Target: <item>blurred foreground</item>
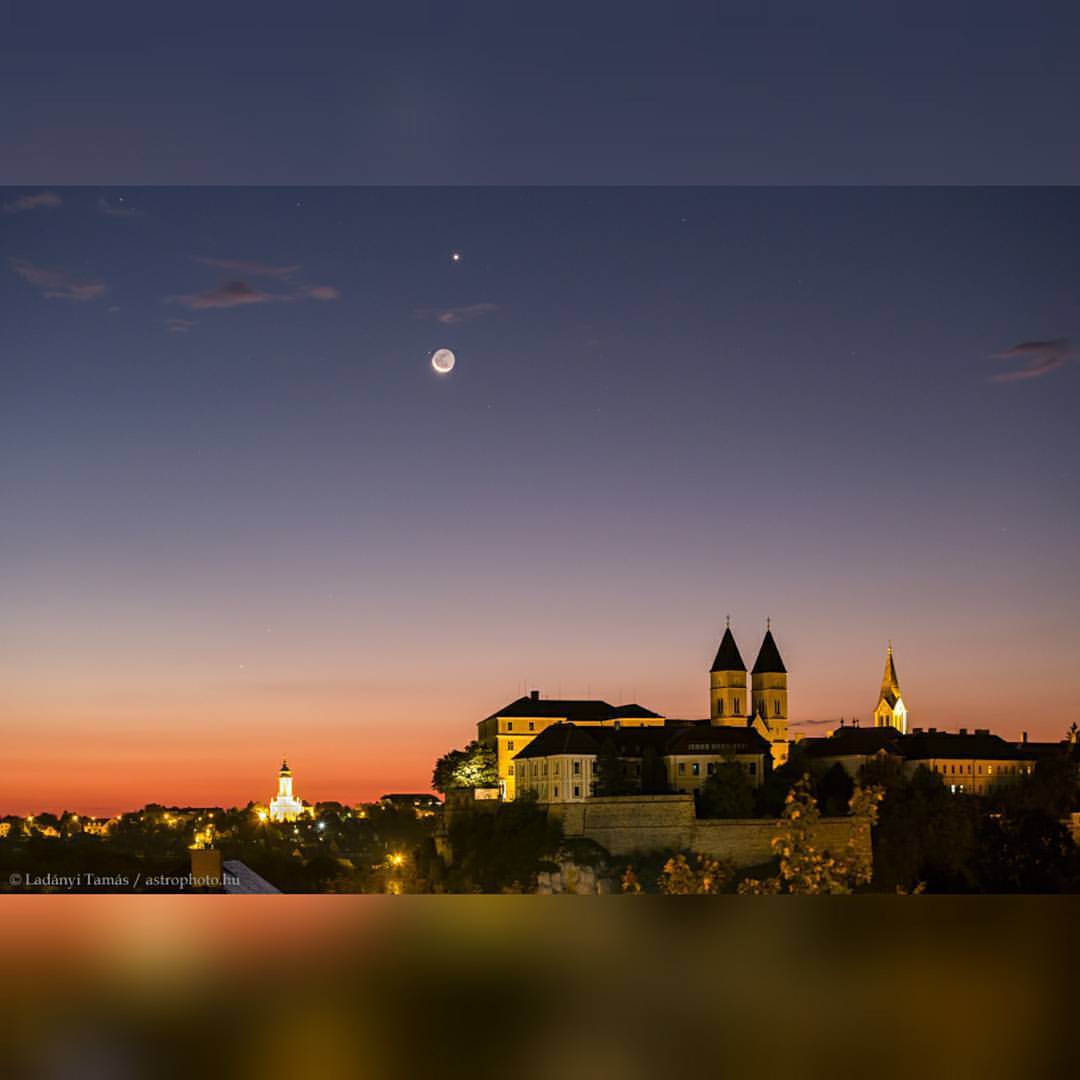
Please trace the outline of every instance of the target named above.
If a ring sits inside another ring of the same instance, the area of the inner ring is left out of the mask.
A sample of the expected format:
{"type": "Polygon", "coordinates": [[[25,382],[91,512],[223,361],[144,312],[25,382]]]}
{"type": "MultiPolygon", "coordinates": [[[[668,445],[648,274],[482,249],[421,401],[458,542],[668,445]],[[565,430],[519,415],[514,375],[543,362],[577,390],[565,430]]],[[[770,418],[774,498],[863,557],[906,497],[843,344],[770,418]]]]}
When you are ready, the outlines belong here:
{"type": "Polygon", "coordinates": [[[564,901],[527,897],[408,897],[18,896],[6,896],[0,930],[0,964],[10,978],[0,1044],[3,1076],[56,1078],[226,1075],[259,1079],[441,1076],[566,1078],[720,1074],[832,1078],[854,1065],[862,1076],[1075,1076],[1076,902],[1067,898],[868,897],[840,899],[630,897],[564,901]]]}

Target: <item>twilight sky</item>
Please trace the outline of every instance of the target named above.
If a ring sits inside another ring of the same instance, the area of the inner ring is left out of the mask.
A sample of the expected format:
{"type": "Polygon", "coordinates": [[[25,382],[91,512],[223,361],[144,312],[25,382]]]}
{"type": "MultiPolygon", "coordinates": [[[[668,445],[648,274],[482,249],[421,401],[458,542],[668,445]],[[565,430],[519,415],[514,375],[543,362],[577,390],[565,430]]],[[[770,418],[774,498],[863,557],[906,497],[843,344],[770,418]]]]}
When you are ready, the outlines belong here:
{"type": "Polygon", "coordinates": [[[675,0],[654,4],[552,0],[531,4],[492,0],[399,0],[381,5],[344,0],[186,0],[181,5],[130,0],[52,0],[47,4],[0,0],[0,183],[251,184],[714,184],[1050,184],[1079,182],[1080,8],[1066,0],[910,0],[887,4],[837,0],[675,0]]]}
{"type": "Polygon", "coordinates": [[[1064,189],[18,188],[0,189],[0,594],[0,696],[5,762],[0,812],[69,808],[98,813],[148,802],[231,803],[270,796],[280,756],[287,751],[302,797],[356,799],[427,787],[433,757],[473,736],[475,722],[525,690],[636,701],[673,716],[707,716],[707,671],[727,614],[749,665],[769,616],[791,675],[792,719],[808,724],[871,714],[889,637],[914,725],[989,726],[1008,736],[1057,737],[1076,715],[1078,386],[1080,193],[1064,189]],[[428,358],[441,345],[458,353],[452,375],[435,376],[428,358]]]}

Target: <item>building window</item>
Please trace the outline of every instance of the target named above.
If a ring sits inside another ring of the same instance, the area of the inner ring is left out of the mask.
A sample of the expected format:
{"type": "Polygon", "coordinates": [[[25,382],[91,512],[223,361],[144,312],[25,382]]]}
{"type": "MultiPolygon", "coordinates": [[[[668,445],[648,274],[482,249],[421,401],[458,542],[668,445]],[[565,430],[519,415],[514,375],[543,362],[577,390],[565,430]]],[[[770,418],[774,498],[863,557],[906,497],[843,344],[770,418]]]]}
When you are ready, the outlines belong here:
{"type": "Polygon", "coordinates": [[[691,766],[692,775],[696,776],[700,775],[700,764],[695,762],[691,766]]]}
{"type": "Polygon", "coordinates": [[[678,774],[681,776],[685,775],[685,763],[678,763],[678,774]]]}
{"type": "Polygon", "coordinates": [[[580,786],[574,785],[573,789],[573,793],[575,798],[580,798],[580,786]]]}
{"type": "Polygon", "coordinates": [[[507,742],[507,751],[514,751],[514,742],[515,741],[511,740],[507,742]]]}
{"type": "Polygon", "coordinates": [[[512,721],[508,721],[507,724],[507,731],[511,731],[513,730],[513,726],[512,721]]]}
{"type": "Polygon", "coordinates": [[[535,724],[533,721],[529,721],[528,726],[528,730],[530,731],[534,731],[535,729],[535,724]]]}
{"type": "Polygon", "coordinates": [[[748,765],[748,771],[750,776],[756,776],[756,762],[749,762],[748,765]]]}
{"type": "Polygon", "coordinates": [[[553,789],[553,798],[558,800],[559,794],[559,789],[557,785],[553,789]]]}
{"type": "Polygon", "coordinates": [[[575,760],[573,763],[573,773],[575,776],[579,776],[581,772],[581,764],[580,760],[575,760]]]}
{"type": "Polygon", "coordinates": [[[707,774],[712,775],[715,773],[716,765],[714,762],[708,762],[707,765],[707,774]]]}
{"type": "Polygon", "coordinates": [[[779,717],[780,715],[780,702],[777,698],[774,702],[774,716],[779,717]]]}
{"type": "Polygon", "coordinates": [[[558,776],[560,772],[560,767],[561,763],[559,761],[555,761],[553,771],[554,775],[558,776]]]}
{"type": "Polygon", "coordinates": [[[741,700],[739,696],[735,696],[733,699],[733,710],[737,715],[741,708],[741,700]]]}
{"type": "Polygon", "coordinates": [[[724,703],[722,699],[719,699],[717,705],[717,713],[718,717],[724,717],[724,703]]]}

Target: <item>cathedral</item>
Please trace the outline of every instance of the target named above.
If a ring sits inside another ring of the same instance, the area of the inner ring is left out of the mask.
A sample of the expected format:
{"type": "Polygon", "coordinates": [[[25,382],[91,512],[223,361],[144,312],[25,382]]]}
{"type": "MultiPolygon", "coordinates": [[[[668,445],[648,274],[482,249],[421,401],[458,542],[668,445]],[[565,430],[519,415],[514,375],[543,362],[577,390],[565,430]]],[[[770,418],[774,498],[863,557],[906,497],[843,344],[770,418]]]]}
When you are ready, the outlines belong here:
{"type": "Polygon", "coordinates": [[[769,622],[750,675],[749,695],[747,691],[747,671],[728,622],[710,671],[710,723],[714,725],[748,724],[771,744],[774,766],[780,766],[788,758],[788,697],[787,672],[772,633],[769,622]]]}

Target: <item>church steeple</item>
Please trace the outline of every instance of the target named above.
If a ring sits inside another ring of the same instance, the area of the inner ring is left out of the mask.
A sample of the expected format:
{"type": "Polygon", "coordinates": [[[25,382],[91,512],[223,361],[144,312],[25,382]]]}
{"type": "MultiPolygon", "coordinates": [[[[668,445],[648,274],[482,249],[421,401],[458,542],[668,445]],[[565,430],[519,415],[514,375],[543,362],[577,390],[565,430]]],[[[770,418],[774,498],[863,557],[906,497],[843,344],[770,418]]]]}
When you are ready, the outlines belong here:
{"type": "Polygon", "coordinates": [[[881,688],[881,697],[893,705],[900,699],[901,693],[892,650],[891,642],[889,641],[881,688]]]}
{"type": "Polygon", "coordinates": [[[891,726],[905,734],[908,729],[908,711],[903,701],[890,640],[888,646],[878,703],[874,713],[874,725],[878,727],[891,726]]]}
{"type": "Polygon", "coordinates": [[[786,670],[774,638],[771,632],[771,619],[752,670],[754,675],[769,673],[786,674],[786,670]]]}
{"type": "Polygon", "coordinates": [[[788,735],[788,693],[787,672],[771,630],[771,620],[767,620],[767,628],[751,673],[751,687],[753,702],[753,714],[757,719],[757,725],[773,744],[774,764],[781,764],[786,758],[788,735]]]}
{"type": "Polygon", "coordinates": [[[725,630],[710,671],[710,721],[715,725],[729,724],[746,717],[746,668],[730,628],[729,618],[725,630]]]}
{"type": "Polygon", "coordinates": [[[711,672],[722,672],[737,671],[746,672],[746,668],[730,628],[730,622],[728,622],[711,668],[711,672]]]}

